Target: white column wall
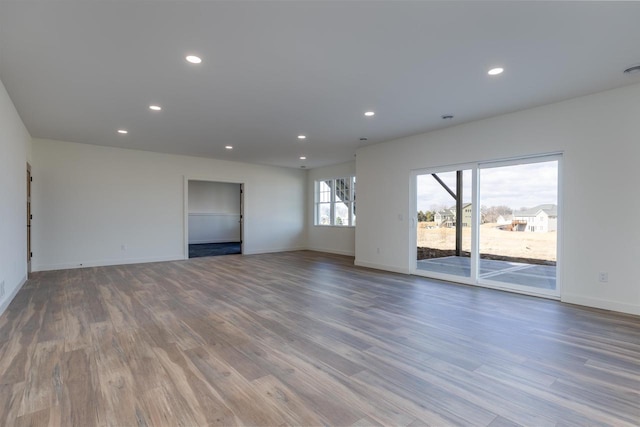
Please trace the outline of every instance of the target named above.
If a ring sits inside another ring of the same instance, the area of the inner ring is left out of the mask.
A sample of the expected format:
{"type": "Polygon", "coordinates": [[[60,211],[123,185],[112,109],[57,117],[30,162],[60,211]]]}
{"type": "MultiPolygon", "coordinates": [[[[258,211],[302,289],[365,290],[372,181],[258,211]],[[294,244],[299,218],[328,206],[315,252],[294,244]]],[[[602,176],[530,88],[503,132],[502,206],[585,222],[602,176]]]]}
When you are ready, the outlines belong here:
{"type": "MultiPolygon", "coordinates": [[[[8,94],[0,81],[0,282],[5,293],[0,296],[0,315],[4,312],[15,295],[27,279],[26,190],[26,165],[29,160],[31,139],[8,94]]],[[[35,221],[34,226],[39,226],[35,221]]]]}

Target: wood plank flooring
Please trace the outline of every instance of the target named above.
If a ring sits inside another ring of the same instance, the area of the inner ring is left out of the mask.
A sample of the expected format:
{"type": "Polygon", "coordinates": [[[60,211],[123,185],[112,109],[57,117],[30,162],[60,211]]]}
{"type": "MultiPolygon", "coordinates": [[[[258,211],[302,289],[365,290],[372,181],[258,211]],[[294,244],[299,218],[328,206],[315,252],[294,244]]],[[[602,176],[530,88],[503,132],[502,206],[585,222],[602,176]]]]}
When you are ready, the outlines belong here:
{"type": "Polygon", "coordinates": [[[553,301],[354,267],[352,258],[306,251],[263,255],[204,258],[183,261],[35,273],[0,318],[0,426],[200,426],[229,425],[446,426],[535,426],[640,425],[640,318],[563,304],[553,301]]]}

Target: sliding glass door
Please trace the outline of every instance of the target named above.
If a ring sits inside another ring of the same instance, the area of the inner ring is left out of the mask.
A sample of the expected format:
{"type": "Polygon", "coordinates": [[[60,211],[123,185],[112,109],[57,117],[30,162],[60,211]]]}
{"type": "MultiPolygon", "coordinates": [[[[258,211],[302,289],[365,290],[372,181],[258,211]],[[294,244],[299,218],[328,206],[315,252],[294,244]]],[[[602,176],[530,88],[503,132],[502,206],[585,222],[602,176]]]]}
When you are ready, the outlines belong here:
{"type": "Polygon", "coordinates": [[[412,272],[419,275],[477,285],[502,288],[528,293],[550,296],[558,296],[558,248],[560,232],[560,211],[559,182],[561,155],[539,157],[461,165],[462,166],[414,171],[416,225],[412,236],[415,240],[412,272]]]}
{"type": "Polygon", "coordinates": [[[454,276],[471,278],[471,232],[473,224],[472,219],[472,170],[467,168],[460,168],[451,170],[436,170],[417,175],[416,179],[417,189],[417,219],[416,242],[417,246],[416,261],[416,269],[430,274],[436,277],[447,278],[454,276]]]}
{"type": "Polygon", "coordinates": [[[558,229],[558,160],[545,158],[538,162],[518,163],[510,162],[486,165],[479,169],[481,219],[482,223],[479,229],[480,282],[498,285],[505,283],[535,292],[556,290],[558,229]]]}

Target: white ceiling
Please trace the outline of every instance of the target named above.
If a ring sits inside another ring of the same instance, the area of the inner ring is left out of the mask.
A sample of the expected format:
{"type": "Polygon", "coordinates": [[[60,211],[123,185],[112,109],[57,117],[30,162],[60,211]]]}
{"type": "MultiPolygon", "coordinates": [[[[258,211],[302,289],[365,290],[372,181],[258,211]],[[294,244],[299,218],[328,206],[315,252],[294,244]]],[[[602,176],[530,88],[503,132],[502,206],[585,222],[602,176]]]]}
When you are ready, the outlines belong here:
{"type": "Polygon", "coordinates": [[[640,75],[626,76],[621,71],[640,62],[640,2],[507,2],[305,1],[112,1],[0,0],[0,76],[31,135],[35,137],[293,167],[315,167],[352,160],[357,147],[639,82],[640,75]],[[196,67],[183,59],[192,52],[201,56],[204,62],[196,67]],[[495,65],[507,70],[499,77],[489,77],[485,72],[495,65]],[[154,114],[147,107],[155,102],[164,110],[154,114]],[[373,119],[362,116],[367,109],[377,112],[373,119]],[[442,121],[441,114],[455,114],[454,120],[442,121]],[[115,131],[125,127],[130,133],[124,137],[115,131]],[[302,133],[309,136],[305,143],[296,138],[302,133]],[[233,152],[223,149],[228,144],[235,146],[233,152]]]}

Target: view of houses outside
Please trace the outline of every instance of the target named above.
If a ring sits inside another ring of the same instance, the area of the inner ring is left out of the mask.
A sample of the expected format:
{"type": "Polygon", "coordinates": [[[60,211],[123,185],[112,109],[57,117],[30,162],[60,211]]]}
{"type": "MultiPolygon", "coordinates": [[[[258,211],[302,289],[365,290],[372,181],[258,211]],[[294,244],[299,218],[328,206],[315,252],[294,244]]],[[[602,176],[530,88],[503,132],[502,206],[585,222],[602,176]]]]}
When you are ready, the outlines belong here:
{"type": "MultiPolygon", "coordinates": [[[[418,209],[417,218],[418,222],[417,233],[417,260],[451,257],[456,255],[456,194],[456,170],[434,174],[418,175],[417,180],[417,203],[418,209]]],[[[462,229],[462,253],[458,256],[465,257],[470,257],[471,242],[472,206],[470,200],[472,196],[471,189],[472,178],[471,170],[463,170],[462,175],[462,194],[460,198],[463,200],[462,211],[462,223],[467,225],[462,229]]],[[[459,275],[468,276],[468,269],[464,268],[458,271],[459,275]]]]}
{"type": "MultiPolygon", "coordinates": [[[[556,259],[558,217],[557,200],[557,161],[480,169],[480,217],[479,244],[480,258],[548,265],[555,265],[556,259]]],[[[418,222],[417,233],[418,259],[437,258],[454,255],[456,247],[456,202],[443,185],[456,192],[456,172],[437,173],[441,183],[429,174],[418,176],[418,222]]],[[[472,204],[467,200],[471,198],[471,170],[463,172],[462,237],[462,256],[470,256],[471,246],[472,204]]]]}

